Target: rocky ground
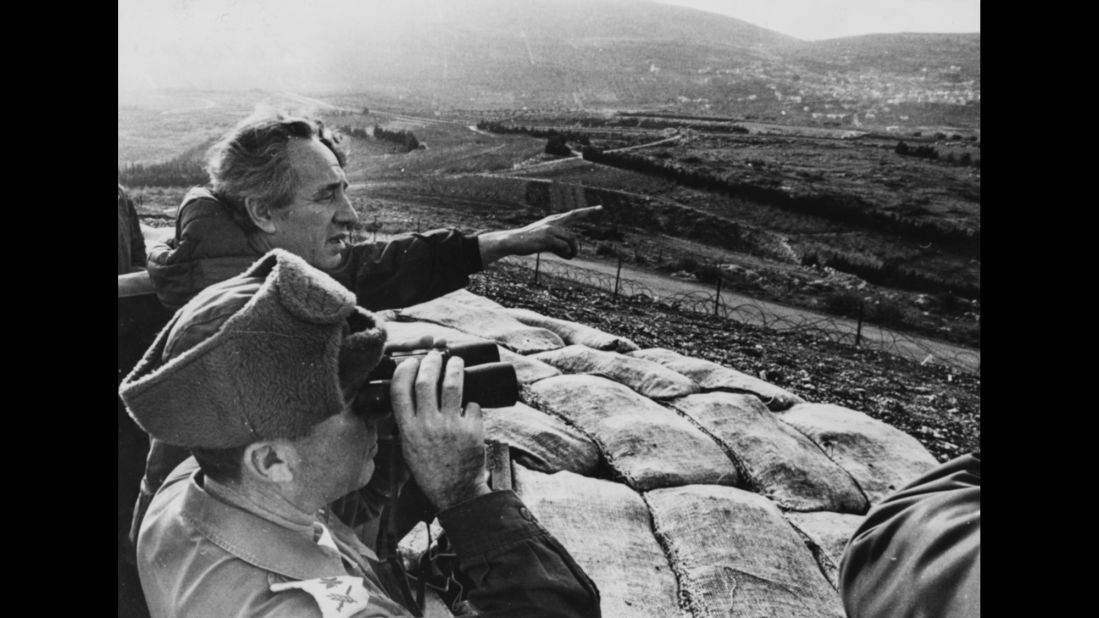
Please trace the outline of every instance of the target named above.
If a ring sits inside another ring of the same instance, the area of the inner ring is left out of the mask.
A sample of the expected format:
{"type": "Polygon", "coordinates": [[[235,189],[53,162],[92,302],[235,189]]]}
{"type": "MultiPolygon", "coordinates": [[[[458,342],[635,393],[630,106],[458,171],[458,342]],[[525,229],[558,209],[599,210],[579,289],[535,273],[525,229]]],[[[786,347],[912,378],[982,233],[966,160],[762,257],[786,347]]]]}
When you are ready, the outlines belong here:
{"type": "Polygon", "coordinates": [[[532,283],[530,272],[519,268],[496,266],[474,277],[468,289],[510,307],[528,308],[548,316],[575,321],[627,337],[642,347],[663,347],[691,356],[707,359],[758,377],[789,390],[812,402],[837,404],[868,414],[916,437],[940,462],[980,448],[980,376],[935,364],[923,365],[879,351],[862,349],[817,338],[805,333],[784,333],[683,311],[649,301],[618,298],[616,303],[611,294],[566,282],[532,283]]]}

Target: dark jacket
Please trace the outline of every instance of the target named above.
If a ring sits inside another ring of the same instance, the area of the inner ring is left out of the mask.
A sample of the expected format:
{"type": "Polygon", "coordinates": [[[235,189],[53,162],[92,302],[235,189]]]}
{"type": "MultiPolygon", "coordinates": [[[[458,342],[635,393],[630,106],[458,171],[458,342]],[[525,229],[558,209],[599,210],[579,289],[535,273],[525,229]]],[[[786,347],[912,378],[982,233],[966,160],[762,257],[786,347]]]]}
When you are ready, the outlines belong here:
{"type": "Polygon", "coordinates": [[[118,256],[117,275],[128,273],[146,267],[146,253],[143,235],[140,226],[140,222],[133,203],[121,185],[118,185],[118,256]]]}
{"type": "MultiPolygon", "coordinates": [[[[430,232],[413,234],[386,242],[363,242],[350,247],[340,266],[326,272],[356,294],[359,305],[371,310],[405,307],[429,300],[466,286],[470,275],[482,269],[479,244],[476,237],[468,237],[455,230],[436,230],[430,232]]],[[[149,255],[149,273],[161,302],[171,310],[177,309],[206,287],[240,273],[265,253],[235,220],[229,209],[206,188],[193,188],[186,196],[178,211],[175,237],[167,243],[154,246],[149,255]]]]}
{"type": "Polygon", "coordinates": [[[912,616],[965,617],[980,616],[980,454],[969,454],[945,463],[884,500],[870,511],[846,547],[840,569],[840,587],[847,615],[851,618],[879,616],[902,617],[912,616]]]}
{"type": "MultiPolygon", "coordinates": [[[[152,616],[331,616],[377,617],[410,615],[395,599],[401,597],[375,556],[341,520],[325,514],[310,528],[293,529],[236,506],[212,493],[193,459],[188,459],[171,474],[153,501],[140,533],[137,552],[139,573],[152,616]]],[[[477,584],[467,599],[481,616],[599,616],[599,594],[595,585],[561,545],[532,517],[513,491],[500,491],[471,500],[440,513],[438,517],[452,544],[464,574],[477,584]]]]}

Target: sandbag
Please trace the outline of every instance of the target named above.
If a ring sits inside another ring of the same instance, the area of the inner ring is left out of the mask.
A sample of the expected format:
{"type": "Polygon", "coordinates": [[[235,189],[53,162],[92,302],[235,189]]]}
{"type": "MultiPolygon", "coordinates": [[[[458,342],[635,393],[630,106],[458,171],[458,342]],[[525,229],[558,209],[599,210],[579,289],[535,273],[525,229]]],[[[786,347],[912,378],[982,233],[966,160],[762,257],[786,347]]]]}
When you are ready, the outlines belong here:
{"type": "Polygon", "coordinates": [[[832,404],[799,404],[777,415],[780,420],[789,424],[814,441],[828,457],[845,469],[859,485],[872,506],[884,498],[938,465],[937,460],[913,437],[885,423],[872,418],[863,413],[832,404]]]}
{"type": "Polygon", "coordinates": [[[506,443],[513,449],[512,456],[513,461],[540,472],[551,473],[566,470],[585,475],[591,475],[601,461],[600,450],[592,440],[579,431],[558,418],[532,408],[520,402],[511,407],[483,410],[485,439],[506,443]]]}
{"type": "Polygon", "coordinates": [[[577,344],[600,350],[623,352],[623,353],[638,350],[638,346],[627,338],[616,336],[580,323],[548,317],[528,309],[516,308],[508,308],[504,311],[524,324],[547,329],[559,335],[566,344],[577,344]]]}
{"type": "MultiPolygon", "coordinates": [[[[493,343],[492,341],[442,325],[420,321],[392,321],[383,323],[389,341],[402,341],[413,340],[419,337],[429,335],[437,339],[443,339],[449,346],[472,343],[493,343]]],[[[500,361],[511,363],[515,367],[518,383],[524,384],[555,375],[560,375],[561,371],[547,364],[513,352],[497,344],[500,361]]]]}
{"type": "Polygon", "coordinates": [[[696,616],[719,616],[772,618],[843,617],[844,613],[839,596],[820,571],[811,553],[774,503],[759,495],[734,488],[711,485],[692,485],[648,491],[643,495],[652,512],[654,528],[668,550],[671,562],[678,575],[684,595],[696,616]]]}
{"type": "Polygon", "coordinates": [[[530,356],[524,356],[510,351],[500,346],[499,350],[501,361],[510,363],[515,367],[518,382],[522,385],[531,383],[549,377],[560,375],[560,370],[548,364],[535,359],[530,356]]]}
{"type": "Polygon", "coordinates": [[[789,512],[784,515],[808,541],[821,568],[834,588],[838,589],[838,568],[846,545],[865,516],[820,511],[822,512],[800,513],[789,512]]]}
{"type": "Polygon", "coordinates": [[[486,297],[472,293],[463,287],[440,297],[474,307],[490,309],[502,309],[504,306],[486,297]]]}
{"type": "Polygon", "coordinates": [[[676,579],[664,553],[653,535],[648,509],[640,496],[623,484],[576,475],[568,472],[547,475],[516,465],[514,470],[516,490],[530,511],[548,531],[556,537],[597,586],[601,597],[601,612],[604,618],[669,617],[690,617],[678,606],[676,579]]]}
{"type": "Polygon", "coordinates": [[[434,300],[409,307],[401,310],[399,315],[404,319],[419,320],[437,323],[495,341],[518,353],[526,354],[556,349],[564,346],[564,342],[555,334],[545,329],[532,327],[523,324],[500,309],[470,305],[444,296],[434,300]]]}
{"type": "Polygon", "coordinates": [[[532,355],[535,359],[548,363],[565,373],[585,373],[599,375],[625,385],[647,397],[664,399],[682,396],[698,392],[700,388],[692,380],[657,363],[616,353],[597,350],[581,345],[571,345],[560,349],[532,355]]]}
{"type": "Polygon", "coordinates": [[[806,400],[786,390],[749,375],[706,360],[685,356],[664,348],[652,348],[629,353],[630,356],[657,362],[695,381],[704,390],[721,390],[750,393],[760,398],[771,411],[785,410],[806,400]]]}
{"type": "Polygon", "coordinates": [[[634,489],[648,489],[693,483],[738,484],[739,476],[733,463],[715,441],[674,411],[663,407],[622,385],[602,377],[586,375],[565,375],[543,379],[529,386],[524,393],[527,403],[562,417],[592,438],[599,446],[607,463],[634,489]]]}
{"type": "Polygon", "coordinates": [[[490,342],[490,340],[452,328],[424,321],[413,321],[393,320],[382,323],[387,335],[387,341],[391,342],[412,340],[429,335],[436,339],[443,339],[449,345],[490,342]]]}
{"type": "Polygon", "coordinates": [[[864,514],[869,505],[850,475],[823,454],[817,446],[798,431],[778,421],[756,396],[749,394],[714,392],[691,395],[668,402],[676,409],[692,418],[729,448],[745,476],[747,486],[774,501],[782,508],[801,511],[826,510],[864,514]]]}

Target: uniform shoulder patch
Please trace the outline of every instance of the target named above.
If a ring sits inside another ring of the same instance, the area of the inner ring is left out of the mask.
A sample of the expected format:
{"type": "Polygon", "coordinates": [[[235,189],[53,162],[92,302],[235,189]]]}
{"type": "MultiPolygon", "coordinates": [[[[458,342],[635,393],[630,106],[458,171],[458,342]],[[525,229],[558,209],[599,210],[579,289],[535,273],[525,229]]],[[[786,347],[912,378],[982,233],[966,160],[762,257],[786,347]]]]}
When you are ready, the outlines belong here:
{"type": "Polygon", "coordinates": [[[291,589],[298,589],[309,593],[317,602],[324,618],[348,618],[368,606],[369,594],[363,584],[363,578],[355,576],[333,576],[306,580],[272,583],[269,588],[273,592],[280,592],[291,589]]]}

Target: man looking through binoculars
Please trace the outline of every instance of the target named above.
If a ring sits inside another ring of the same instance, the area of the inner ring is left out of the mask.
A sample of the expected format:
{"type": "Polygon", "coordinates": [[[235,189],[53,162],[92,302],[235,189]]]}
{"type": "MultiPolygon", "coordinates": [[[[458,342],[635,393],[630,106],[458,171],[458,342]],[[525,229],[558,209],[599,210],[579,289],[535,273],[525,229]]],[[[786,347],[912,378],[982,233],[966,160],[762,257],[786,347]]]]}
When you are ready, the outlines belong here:
{"type": "MultiPolygon", "coordinates": [[[[165,308],[174,311],[208,286],[238,274],[271,249],[285,249],[328,274],[354,294],[359,305],[370,310],[401,308],[424,302],[468,285],[469,276],[502,257],[550,251],[568,259],[576,255],[579,241],[569,225],[601,208],[597,206],[550,215],[523,227],[471,235],[444,229],[402,236],[386,242],[351,243],[351,231],[359,219],[347,194],[346,157],[334,135],[315,119],[267,111],[245,118],[211,149],[207,168],[211,186],[189,190],[177,212],[176,235],[165,244],[154,244],[149,250],[148,271],[158,299],[165,308]]],[[[148,503],[168,472],[187,455],[152,437],[130,536],[135,536],[148,503]]]]}
{"type": "MultiPolygon", "coordinates": [[[[378,567],[376,556],[326,507],[332,501],[367,484],[374,473],[379,411],[365,417],[352,402],[382,357],[386,336],[371,314],[356,306],[353,294],[294,255],[276,249],[239,276],[207,288],[176,314],[119,389],[130,415],[153,437],[190,450],[195,455],[173,471],[152,501],[137,538],[138,571],[152,616],[406,616],[392,574],[378,567]]],[[[462,406],[464,364],[459,356],[443,364],[441,354],[429,351],[422,359],[408,359],[393,371],[390,398],[405,461],[420,488],[436,508],[466,576],[479,584],[467,599],[481,615],[598,616],[598,590],[563,547],[530,516],[514,492],[489,490],[484,462],[484,439],[480,408],[475,402],[462,406]]]]}

